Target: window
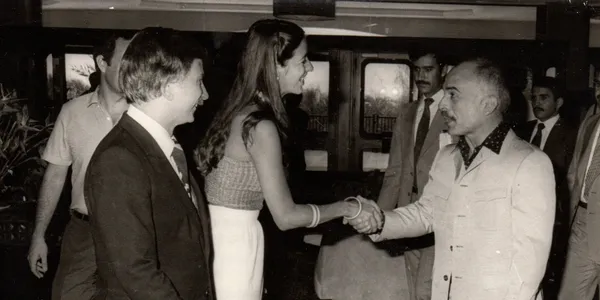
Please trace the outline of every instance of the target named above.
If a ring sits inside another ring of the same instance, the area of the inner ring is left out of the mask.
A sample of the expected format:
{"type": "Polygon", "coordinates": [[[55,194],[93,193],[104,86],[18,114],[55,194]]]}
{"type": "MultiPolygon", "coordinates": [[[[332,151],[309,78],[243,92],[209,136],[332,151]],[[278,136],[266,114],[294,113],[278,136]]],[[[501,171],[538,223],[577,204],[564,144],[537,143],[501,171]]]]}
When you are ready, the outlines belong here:
{"type": "Polygon", "coordinates": [[[99,77],[94,76],[92,82],[90,82],[90,77],[96,70],[92,54],[71,54],[65,54],[65,64],[67,95],[67,101],[79,96],[89,91],[92,87],[93,82],[93,89],[99,84],[99,77]]]}
{"type": "Polygon", "coordinates": [[[400,104],[409,102],[411,95],[411,91],[410,68],[408,64],[404,63],[376,62],[370,62],[365,65],[363,75],[363,105],[362,110],[363,114],[362,127],[365,133],[372,134],[392,133],[400,104]]]}
{"type": "Polygon", "coordinates": [[[52,54],[49,54],[46,58],[46,63],[47,85],[46,83],[47,91],[47,95],[49,99],[53,99],[53,91],[54,87],[53,74],[54,69],[53,64],[53,58],[52,54]]]}
{"type": "Polygon", "coordinates": [[[326,150],[326,143],[328,127],[328,117],[330,65],[328,61],[312,61],[314,70],[306,75],[303,91],[303,97],[300,108],[308,114],[309,120],[307,130],[309,134],[305,134],[304,153],[306,165],[306,169],[310,171],[326,171],[328,164],[328,155],[326,150]]]}
{"type": "Polygon", "coordinates": [[[303,98],[300,107],[309,114],[309,120],[308,131],[327,132],[328,122],[328,102],[330,70],[329,62],[319,61],[312,61],[314,70],[306,75],[303,90],[303,98]]]}

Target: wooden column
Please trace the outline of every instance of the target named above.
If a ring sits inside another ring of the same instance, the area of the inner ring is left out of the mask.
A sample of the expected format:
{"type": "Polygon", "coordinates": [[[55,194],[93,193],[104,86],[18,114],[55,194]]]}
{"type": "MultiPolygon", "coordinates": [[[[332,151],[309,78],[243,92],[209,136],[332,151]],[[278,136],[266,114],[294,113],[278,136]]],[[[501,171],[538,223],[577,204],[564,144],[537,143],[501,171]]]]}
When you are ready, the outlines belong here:
{"type": "Polygon", "coordinates": [[[568,47],[564,61],[564,65],[557,66],[557,78],[564,80],[565,87],[567,94],[567,102],[565,112],[569,117],[574,118],[587,103],[587,94],[589,94],[589,59],[588,55],[590,24],[590,13],[583,6],[570,6],[563,2],[551,2],[544,6],[538,7],[536,30],[536,38],[541,41],[559,41],[567,43],[568,47]]]}

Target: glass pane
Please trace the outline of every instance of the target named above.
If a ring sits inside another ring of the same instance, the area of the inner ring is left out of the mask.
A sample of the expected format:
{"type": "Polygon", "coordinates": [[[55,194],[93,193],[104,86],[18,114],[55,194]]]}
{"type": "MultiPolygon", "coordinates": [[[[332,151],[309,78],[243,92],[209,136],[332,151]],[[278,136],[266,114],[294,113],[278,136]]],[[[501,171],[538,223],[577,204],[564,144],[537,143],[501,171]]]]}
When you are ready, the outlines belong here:
{"type": "MultiPolygon", "coordinates": [[[[67,100],[70,100],[87,92],[91,91],[92,86],[89,79],[90,75],[96,71],[92,54],[65,54],[65,68],[66,74],[67,96],[67,100]]],[[[94,89],[98,82],[94,82],[94,89]]],[[[100,80],[96,76],[96,80],[100,80]]]]}
{"type": "Polygon", "coordinates": [[[303,90],[303,97],[300,108],[306,111],[309,115],[309,120],[308,131],[327,132],[328,122],[328,101],[330,70],[329,62],[313,61],[314,70],[306,75],[303,90]]]}
{"type": "Polygon", "coordinates": [[[391,133],[398,113],[399,104],[408,102],[411,94],[410,81],[410,70],[409,66],[405,64],[383,63],[370,63],[365,66],[364,75],[363,124],[365,132],[370,133],[391,133]]]}
{"type": "Polygon", "coordinates": [[[53,90],[54,86],[53,81],[53,58],[52,54],[49,54],[46,59],[46,65],[47,83],[46,88],[47,86],[47,95],[49,99],[52,99],[53,95],[53,90]]]}

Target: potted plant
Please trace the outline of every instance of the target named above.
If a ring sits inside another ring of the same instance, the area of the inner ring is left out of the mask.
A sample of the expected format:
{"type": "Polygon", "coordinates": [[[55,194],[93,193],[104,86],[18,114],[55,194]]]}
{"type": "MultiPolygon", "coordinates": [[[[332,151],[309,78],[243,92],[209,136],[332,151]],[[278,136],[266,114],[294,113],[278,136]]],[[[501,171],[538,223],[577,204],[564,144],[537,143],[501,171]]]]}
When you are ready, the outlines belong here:
{"type": "Polygon", "coordinates": [[[46,164],[40,157],[54,124],[47,118],[41,121],[31,118],[28,110],[27,99],[18,97],[14,90],[6,88],[0,83],[0,210],[21,204],[35,202],[46,164]]]}

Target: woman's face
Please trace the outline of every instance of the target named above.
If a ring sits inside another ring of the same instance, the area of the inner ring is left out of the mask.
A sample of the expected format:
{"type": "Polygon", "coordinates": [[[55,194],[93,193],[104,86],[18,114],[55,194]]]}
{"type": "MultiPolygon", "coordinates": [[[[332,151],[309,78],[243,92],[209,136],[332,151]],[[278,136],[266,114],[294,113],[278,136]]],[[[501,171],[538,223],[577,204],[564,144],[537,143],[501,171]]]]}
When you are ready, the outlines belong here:
{"type": "Polygon", "coordinates": [[[305,76],[314,69],[313,66],[307,57],[307,47],[306,40],[303,40],[295,51],[293,57],[286,61],[284,66],[277,65],[277,72],[281,95],[285,95],[289,93],[294,94],[301,94],[304,83],[305,76]]]}

